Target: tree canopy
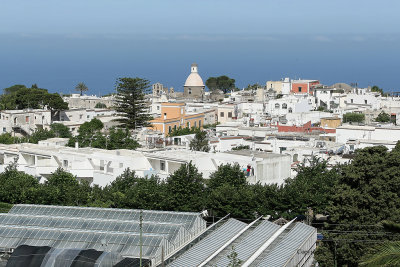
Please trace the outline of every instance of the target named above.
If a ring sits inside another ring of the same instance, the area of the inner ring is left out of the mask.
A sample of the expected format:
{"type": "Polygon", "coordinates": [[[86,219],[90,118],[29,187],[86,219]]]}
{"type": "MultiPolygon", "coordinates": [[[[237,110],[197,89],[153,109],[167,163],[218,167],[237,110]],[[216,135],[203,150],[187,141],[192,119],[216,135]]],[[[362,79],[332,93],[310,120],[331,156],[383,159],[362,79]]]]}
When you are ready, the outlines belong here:
{"type": "Polygon", "coordinates": [[[122,118],[116,120],[121,123],[123,128],[134,129],[145,127],[150,125],[149,121],[153,118],[148,114],[145,99],[145,95],[149,89],[149,81],[145,79],[139,78],[119,78],[117,80],[116,89],[117,93],[116,98],[116,104],[115,108],[122,118]]]}
{"type": "Polygon", "coordinates": [[[3,90],[4,94],[0,96],[0,109],[12,110],[19,109],[34,108],[32,109],[46,108],[53,111],[66,110],[68,109],[68,103],[64,102],[60,95],[56,93],[49,93],[46,89],[36,88],[28,88],[23,85],[15,85],[10,87],[3,90]]]}
{"type": "Polygon", "coordinates": [[[74,147],[76,142],[78,142],[79,147],[91,147],[95,148],[112,150],[117,149],[131,149],[133,150],[139,147],[139,145],[136,139],[132,137],[130,131],[126,129],[117,128],[113,127],[109,129],[108,133],[103,132],[104,125],[99,119],[95,118],[90,121],[83,123],[78,130],[78,135],[74,137],[71,136],[67,146],[74,147]]]}
{"type": "Polygon", "coordinates": [[[339,266],[357,266],[364,254],[368,252],[368,242],[380,242],[384,240],[397,240],[395,235],[388,235],[380,223],[385,220],[400,221],[400,141],[390,153],[384,146],[370,147],[361,150],[357,150],[352,163],[342,167],[337,183],[333,186],[331,198],[327,207],[327,213],[331,215],[329,224],[325,225],[323,233],[326,240],[334,240],[330,242],[323,242],[317,252],[317,258],[322,266],[333,266],[335,258],[339,266]]]}
{"type": "Polygon", "coordinates": [[[381,111],[381,112],[375,119],[376,122],[390,122],[391,120],[391,118],[389,114],[383,111],[381,111]]]}
{"type": "Polygon", "coordinates": [[[197,131],[194,138],[190,143],[190,145],[189,145],[191,150],[207,152],[211,149],[210,148],[208,144],[209,141],[207,137],[207,132],[203,131],[197,131]]]}
{"type": "Polygon", "coordinates": [[[96,104],[95,107],[96,108],[107,108],[106,104],[100,102],[96,104]]]}
{"type": "Polygon", "coordinates": [[[172,130],[168,135],[169,137],[178,136],[193,134],[197,133],[197,132],[201,131],[200,128],[194,127],[190,128],[188,127],[182,128],[181,126],[176,129],[172,129],[172,130]]]}
{"type": "Polygon", "coordinates": [[[84,84],[86,83],[80,82],[76,85],[75,90],[81,93],[80,94],[82,97],[83,92],[85,92],[89,90],[89,88],[84,84]]]}
{"type": "Polygon", "coordinates": [[[264,185],[247,183],[246,178],[238,165],[222,165],[211,175],[209,180],[204,180],[202,175],[192,163],[183,164],[163,181],[156,176],[141,178],[128,169],[109,185],[103,188],[96,186],[90,187],[87,182],[78,180],[71,174],[61,169],[56,170],[45,183],[38,183],[36,178],[17,170],[14,162],[0,174],[0,202],[91,206],[124,208],[190,211],[210,210],[212,215],[220,217],[229,213],[234,217],[246,221],[262,215],[271,215],[272,219],[282,218],[290,219],[305,212],[309,208],[316,212],[329,215],[328,220],[322,225],[318,224],[323,237],[317,249],[315,256],[320,266],[345,266],[354,267],[363,264],[367,266],[378,266],[399,259],[398,238],[400,215],[400,141],[395,148],[391,151],[382,146],[370,147],[357,151],[351,163],[332,168],[324,161],[313,159],[307,164],[298,166],[296,177],[286,180],[282,185],[270,184],[264,185]]]}
{"type": "Polygon", "coordinates": [[[222,75],[224,76],[214,77],[209,77],[206,81],[206,85],[209,89],[210,91],[221,90],[224,92],[222,93],[227,93],[231,90],[235,89],[235,79],[229,78],[228,76],[222,75]]]}
{"type": "Polygon", "coordinates": [[[373,92],[377,92],[381,94],[383,97],[384,93],[383,89],[379,87],[376,85],[375,85],[371,87],[371,91],[373,92]]]}
{"type": "Polygon", "coordinates": [[[344,123],[349,122],[355,122],[360,123],[364,122],[365,118],[365,114],[361,113],[347,113],[343,115],[343,121],[344,123]]]}

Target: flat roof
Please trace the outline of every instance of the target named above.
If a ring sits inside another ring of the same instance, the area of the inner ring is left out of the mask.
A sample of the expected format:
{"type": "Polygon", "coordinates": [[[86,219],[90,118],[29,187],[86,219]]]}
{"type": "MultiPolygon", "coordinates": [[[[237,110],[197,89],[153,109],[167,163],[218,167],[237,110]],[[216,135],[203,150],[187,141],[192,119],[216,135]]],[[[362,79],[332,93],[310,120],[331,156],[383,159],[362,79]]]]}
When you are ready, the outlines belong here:
{"type": "Polygon", "coordinates": [[[245,149],[243,150],[234,150],[226,152],[222,152],[225,154],[231,154],[243,156],[252,156],[260,158],[269,158],[280,157],[284,157],[287,155],[274,153],[269,153],[245,149]]]}

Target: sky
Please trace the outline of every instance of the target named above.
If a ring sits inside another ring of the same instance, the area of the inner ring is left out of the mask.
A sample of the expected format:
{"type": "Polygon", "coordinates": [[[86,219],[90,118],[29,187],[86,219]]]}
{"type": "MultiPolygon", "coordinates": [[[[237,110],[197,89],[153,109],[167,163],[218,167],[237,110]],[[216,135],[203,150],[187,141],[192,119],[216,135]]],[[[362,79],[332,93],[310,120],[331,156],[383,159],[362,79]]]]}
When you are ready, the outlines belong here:
{"type": "Polygon", "coordinates": [[[357,83],[361,86],[378,85],[388,91],[400,91],[397,78],[400,70],[400,15],[400,1],[396,0],[345,0],[328,1],[324,0],[240,0],[148,0],[144,1],[128,0],[0,0],[0,89],[16,84],[24,84],[28,86],[34,83],[53,92],[72,93],[77,82],[84,82],[90,89],[89,94],[106,94],[114,91],[115,82],[118,77],[139,77],[148,79],[151,83],[160,82],[181,91],[192,62],[198,63],[200,74],[204,81],[211,76],[227,75],[235,79],[239,88],[256,83],[264,84],[269,80],[278,80],[284,77],[311,79],[317,79],[328,85],[337,82],[357,83]]]}

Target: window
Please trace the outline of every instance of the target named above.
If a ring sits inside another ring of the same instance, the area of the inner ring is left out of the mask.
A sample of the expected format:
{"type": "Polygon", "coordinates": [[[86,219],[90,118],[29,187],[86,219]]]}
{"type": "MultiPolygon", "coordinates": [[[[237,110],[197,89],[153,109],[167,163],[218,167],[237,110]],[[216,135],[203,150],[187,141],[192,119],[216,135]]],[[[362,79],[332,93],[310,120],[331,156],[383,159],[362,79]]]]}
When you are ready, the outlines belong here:
{"type": "Polygon", "coordinates": [[[6,127],[3,127],[3,132],[6,132],[6,127]]]}
{"type": "Polygon", "coordinates": [[[63,160],[63,167],[66,168],[68,167],[68,160],[63,160]]]}
{"type": "Polygon", "coordinates": [[[302,92],[302,87],[298,87],[298,92],[302,92]]]}
{"type": "Polygon", "coordinates": [[[160,106],[157,106],[157,110],[160,110],[160,106]]]}
{"type": "Polygon", "coordinates": [[[170,125],[169,127],[169,129],[168,133],[171,133],[172,129],[170,125]]]}
{"type": "Polygon", "coordinates": [[[276,103],[275,106],[276,109],[279,109],[280,108],[280,104],[278,103],[276,103]]]}
{"type": "Polygon", "coordinates": [[[178,126],[174,125],[174,129],[176,132],[177,127],[178,126]]]}
{"type": "Polygon", "coordinates": [[[188,88],[188,93],[189,95],[193,93],[192,92],[191,88],[188,88]]]}
{"type": "Polygon", "coordinates": [[[199,127],[201,127],[201,120],[199,120],[199,127]]]}
{"type": "Polygon", "coordinates": [[[89,117],[91,116],[87,115],[87,119],[91,118],[89,117]]]}
{"type": "Polygon", "coordinates": [[[232,112],[228,112],[228,118],[232,118],[232,112]]]}
{"type": "Polygon", "coordinates": [[[80,116],[80,119],[84,118],[83,117],[82,113],[80,116]]]}
{"type": "Polygon", "coordinates": [[[351,99],[351,103],[353,103],[353,99],[351,99]]]}
{"type": "Polygon", "coordinates": [[[29,116],[26,116],[26,122],[29,122],[29,116]]]}
{"type": "Polygon", "coordinates": [[[119,163],[119,168],[123,168],[123,163],[119,163]]]}
{"type": "Polygon", "coordinates": [[[160,169],[161,171],[165,171],[165,161],[160,161],[160,169]]]}
{"type": "Polygon", "coordinates": [[[195,120],[194,125],[194,127],[197,127],[197,122],[195,120]]]}
{"type": "Polygon", "coordinates": [[[365,104],[367,104],[367,100],[364,100],[365,104]]]}
{"type": "Polygon", "coordinates": [[[292,113],[292,108],[289,108],[288,111],[290,113],[292,113]]]}
{"type": "Polygon", "coordinates": [[[287,104],[285,103],[282,104],[282,109],[287,109],[287,104]]]}
{"type": "Polygon", "coordinates": [[[220,117],[224,117],[224,112],[220,112],[220,117]]]}
{"type": "Polygon", "coordinates": [[[190,122],[187,122],[187,127],[190,128],[190,122]]]}
{"type": "Polygon", "coordinates": [[[168,118],[167,117],[167,113],[164,113],[164,119],[168,118]]]}
{"type": "Polygon", "coordinates": [[[104,160],[100,160],[100,170],[104,170],[104,160]]]}

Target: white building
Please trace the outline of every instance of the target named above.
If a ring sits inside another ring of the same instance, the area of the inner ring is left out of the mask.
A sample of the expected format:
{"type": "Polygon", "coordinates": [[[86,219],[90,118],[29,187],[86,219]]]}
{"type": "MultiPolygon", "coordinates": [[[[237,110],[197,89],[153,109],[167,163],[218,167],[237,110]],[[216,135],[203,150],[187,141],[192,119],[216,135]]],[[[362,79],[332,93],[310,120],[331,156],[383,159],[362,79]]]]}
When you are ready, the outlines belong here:
{"type": "Polygon", "coordinates": [[[290,167],[291,159],[289,155],[283,155],[244,150],[226,153],[210,153],[185,150],[171,150],[148,152],[125,150],[106,150],[90,148],[79,148],[63,147],[68,139],[55,138],[35,144],[25,144],[0,145],[0,171],[4,170],[5,166],[17,160],[19,170],[40,178],[45,179],[58,168],[62,168],[76,176],[78,180],[86,180],[93,184],[104,186],[110,183],[127,168],[135,171],[137,175],[142,177],[156,175],[164,179],[185,164],[192,162],[202,174],[205,179],[209,178],[211,173],[215,172],[220,164],[239,164],[241,168],[246,170],[247,166],[251,166],[251,171],[248,175],[248,181],[252,183],[283,183],[284,179],[290,177],[290,167]]]}
{"type": "Polygon", "coordinates": [[[285,97],[268,101],[264,111],[272,116],[280,116],[292,113],[298,113],[311,111],[315,109],[314,97],[305,95],[300,97],[298,96],[290,95],[285,97]]]}
{"type": "Polygon", "coordinates": [[[361,140],[365,142],[368,141],[372,143],[377,143],[396,142],[400,140],[400,127],[384,127],[364,126],[352,125],[346,124],[341,126],[336,129],[336,141],[340,143],[347,143],[348,141],[352,141],[361,140]]]}
{"type": "Polygon", "coordinates": [[[239,115],[239,109],[237,104],[222,104],[218,105],[218,112],[217,110],[218,122],[220,123],[224,123],[229,122],[236,121],[239,115]]]}
{"type": "Polygon", "coordinates": [[[31,134],[39,129],[49,129],[51,122],[51,110],[33,109],[27,109],[25,110],[4,110],[0,112],[0,125],[1,133],[9,133],[26,136],[31,134]]]}
{"type": "Polygon", "coordinates": [[[115,105],[115,97],[113,96],[100,97],[93,95],[89,95],[91,96],[85,95],[81,96],[80,94],[71,94],[73,95],[67,97],[63,97],[63,100],[68,103],[68,107],[71,109],[78,109],[83,108],[88,109],[92,109],[96,108],[96,105],[100,103],[106,105],[107,109],[115,105]]]}

